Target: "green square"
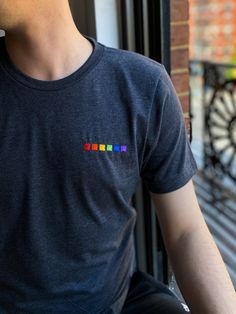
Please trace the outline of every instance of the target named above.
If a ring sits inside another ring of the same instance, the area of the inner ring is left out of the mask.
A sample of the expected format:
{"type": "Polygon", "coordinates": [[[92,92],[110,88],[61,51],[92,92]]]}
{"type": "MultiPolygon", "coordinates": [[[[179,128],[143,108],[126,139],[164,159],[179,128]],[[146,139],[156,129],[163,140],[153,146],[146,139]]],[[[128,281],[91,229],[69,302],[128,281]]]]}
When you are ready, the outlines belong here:
{"type": "Polygon", "coordinates": [[[112,146],[114,145],[107,145],[107,151],[112,151],[112,146]]]}

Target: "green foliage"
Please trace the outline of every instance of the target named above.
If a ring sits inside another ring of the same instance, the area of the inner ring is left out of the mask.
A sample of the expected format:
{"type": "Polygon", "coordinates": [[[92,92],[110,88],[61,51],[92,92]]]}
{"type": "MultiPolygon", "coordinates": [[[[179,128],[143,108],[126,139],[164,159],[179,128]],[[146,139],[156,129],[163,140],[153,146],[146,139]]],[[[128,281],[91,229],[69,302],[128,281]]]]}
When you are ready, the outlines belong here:
{"type": "Polygon", "coordinates": [[[225,75],[226,79],[236,79],[236,46],[235,47],[234,52],[231,59],[230,60],[230,64],[231,64],[235,65],[235,68],[226,69],[225,71],[225,75]]]}

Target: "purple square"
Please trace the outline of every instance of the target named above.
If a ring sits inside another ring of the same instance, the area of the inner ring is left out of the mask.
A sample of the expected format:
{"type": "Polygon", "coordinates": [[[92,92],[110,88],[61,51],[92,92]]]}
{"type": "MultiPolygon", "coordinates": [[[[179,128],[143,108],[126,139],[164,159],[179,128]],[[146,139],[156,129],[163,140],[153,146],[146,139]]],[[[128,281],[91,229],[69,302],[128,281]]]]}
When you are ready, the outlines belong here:
{"type": "Polygon", "coordinates": [[[121,152],[126,152],[127,148],[127,147],[128,146],[124,145],[122,146],[121,147],[121,152]]]}

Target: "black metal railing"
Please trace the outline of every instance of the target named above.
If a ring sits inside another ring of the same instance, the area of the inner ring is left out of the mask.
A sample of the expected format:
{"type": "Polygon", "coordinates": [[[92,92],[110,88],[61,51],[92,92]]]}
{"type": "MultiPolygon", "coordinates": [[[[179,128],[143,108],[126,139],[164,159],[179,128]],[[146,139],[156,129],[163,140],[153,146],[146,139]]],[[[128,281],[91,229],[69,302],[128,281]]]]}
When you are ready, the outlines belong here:
{"type": "MultiPolygon", "coordinates": [[[[190,62],[191,86],[191,101],[194,107],[196,104],[204,116],[198,117],[203,120],[202,145],[198,145],[193,149],[196,149],[196,156],[199,156],[198,148],[203,147],[203,151],[200,170],[194,178],[195,189],[198,197],[198,201],[206,222],[213,237],[220,251],[235,288],[236,284],[235,256],[236,248],[235,238],[236,234],[235,226],[236,220],[236,65],[228,64],[221,64],[210,62],[204,62],[195,60],[190,62]],[[199,86],[193,84],[202,82],[201,89],[201,94],[197,93],[199,86]],[[193,76],[197,76],[197,80],[194,80],[193,76]],[[202,103],[196,103],[197,100],[202,103]]],[[[193,119],[193,126],[197,114],[196,110],[193,119]]]]}
{"type": "Polygon", "coordinates": [[[205,61],[192,60],[190,63],[190,72],[191,76],[198,75],[202,76],[202,98],[203,120],[204,124],[203,131],[203,162],[205,171],[213,171],[214,175],[219,177],[221,179],[225,177],[229,178],[232,182],[236,182],[236,64],[222,64],[205,61]]]}

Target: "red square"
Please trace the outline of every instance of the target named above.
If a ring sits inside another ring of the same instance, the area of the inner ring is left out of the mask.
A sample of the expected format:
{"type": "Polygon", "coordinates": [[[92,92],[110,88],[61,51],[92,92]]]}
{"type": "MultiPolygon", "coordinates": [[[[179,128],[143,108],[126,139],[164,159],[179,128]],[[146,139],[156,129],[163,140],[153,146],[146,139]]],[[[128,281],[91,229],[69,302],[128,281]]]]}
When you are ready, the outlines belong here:
{"type": "Polygon", "coordinates": [[[84,150],[88,151],[89,149],[90,151],[90,144],[86,144],[88,143],[84,144],[84,150]]]}
{"type": "Polygon", "coordinates": [[[98,144],[92,144],[92,150],[98,150],[98,144]]]}

